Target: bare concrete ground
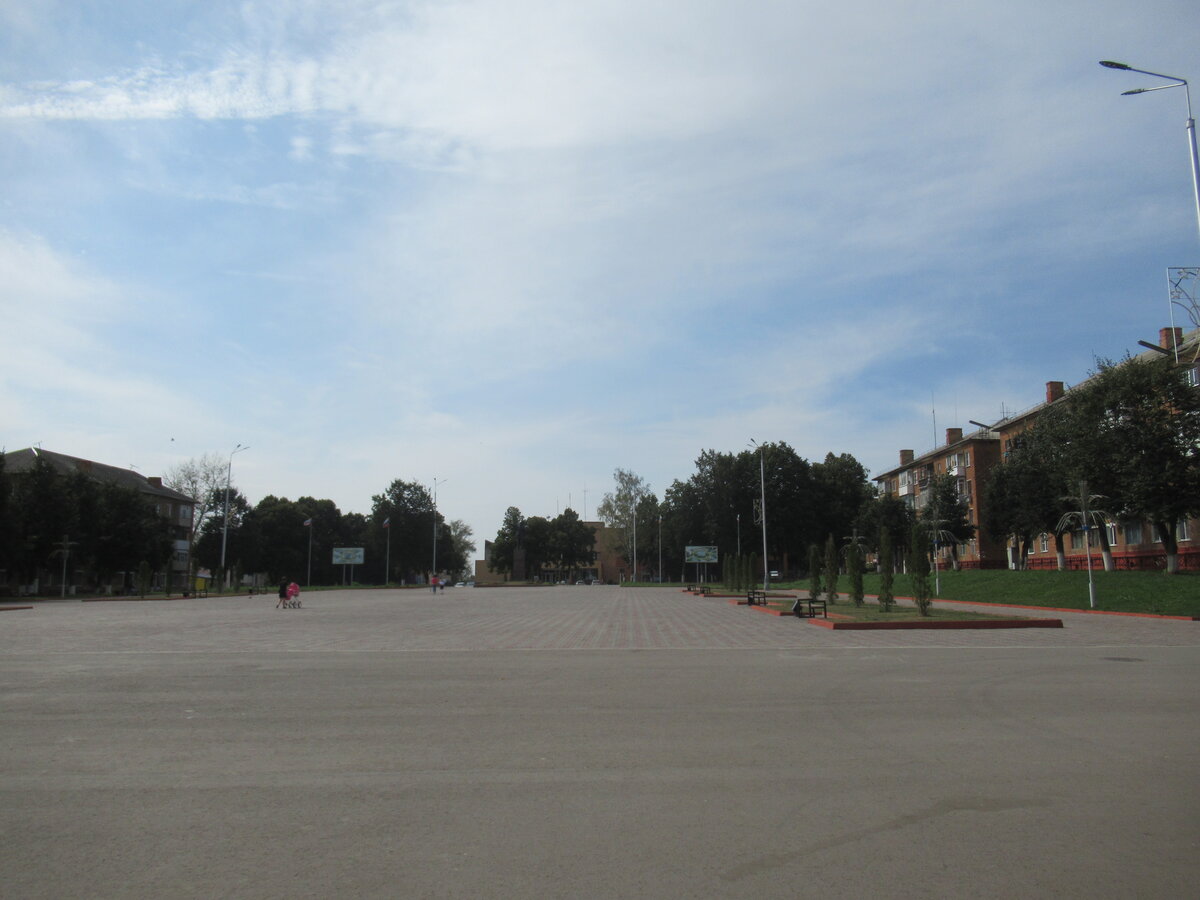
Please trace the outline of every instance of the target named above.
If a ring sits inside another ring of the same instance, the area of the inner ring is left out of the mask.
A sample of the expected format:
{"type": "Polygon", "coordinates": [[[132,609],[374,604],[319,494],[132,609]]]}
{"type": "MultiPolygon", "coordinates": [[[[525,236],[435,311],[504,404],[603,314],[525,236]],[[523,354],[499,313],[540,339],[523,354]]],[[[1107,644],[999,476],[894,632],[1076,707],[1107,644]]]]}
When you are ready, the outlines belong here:
{"type": "Polygon", "coordinates": [[[1200,719],[1194,691],[1200,660],[1200,623],[1064,614],[1066,629],[1001,632],[834,632],[666,589],[569,588],[311,593],[301,611],[275,610],[273,597],[141,603],[50,604],[0,617],[0,897],[777,897],[940,896],[1193,897],[1197,881],[1200,820],[1195,762],[1200,719]]]}

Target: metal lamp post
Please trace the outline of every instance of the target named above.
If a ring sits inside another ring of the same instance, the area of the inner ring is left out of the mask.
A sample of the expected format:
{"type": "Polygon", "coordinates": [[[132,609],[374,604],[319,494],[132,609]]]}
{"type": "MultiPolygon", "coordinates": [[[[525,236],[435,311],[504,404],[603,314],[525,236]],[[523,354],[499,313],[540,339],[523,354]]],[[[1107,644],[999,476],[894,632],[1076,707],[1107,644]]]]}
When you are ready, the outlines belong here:
{"type": "MultiPolygon", "coordinates": [[[[436,577],[437,541],[438,530],[437,515],[437,488],[439,484],[444,484],[448,479],[437,480],[436,476],[433,480],[433,546],[431,576],[431,582],[436,577]]],[[[435,592],[436,590],[436,585],[432,585],[435,592]]]]}
{"type": "Polygon", "coordinates": [[[767,537],[765,491],[765,474],[764,447],[751,438],[751,444],[758,449],[760,456],[760,514],[762,529],[763,555],[763,591],[767,592],[769,585],[769,569],[767,555],[767,537]]]}
{"type": "Polygon", "coordinates": [[[658,554],[659,558],[658,563],[658,581],[660,585],[663,582],[662,575],[662,517],[661,513],[658,517],[658,554]]]}
{"type": "Polygon", "coordinates": [[[1123,63],[1103,59],[1099,64],[1107,68],[1133,72],[1170,81],[1171,84],[1154,87],[1133,89],[1122,93],[1122,96],[1132,95],[1167,89],[1180,86],[1184,87],[1188,113],[1186,124],[1193,181],[1194,199],[1197,217],[1198,232],[1200,232],[1200,157],[1197,152],[1195,125],[1190,99],[1190,90],[1187,80],[1182,78],[1135,68],[1123,63]]]}
{"type": "Polygon", "coordinates": [[[229,507],[231,484],[232,459],[235,454],[250,448],[239,443],[230,454],[227,472],[227,482],[225,494],[223,531],[222,535],[221,558],[222,591],[225,587],[226,575],[225,570],[227,538],[229,515],[229,507]]]}

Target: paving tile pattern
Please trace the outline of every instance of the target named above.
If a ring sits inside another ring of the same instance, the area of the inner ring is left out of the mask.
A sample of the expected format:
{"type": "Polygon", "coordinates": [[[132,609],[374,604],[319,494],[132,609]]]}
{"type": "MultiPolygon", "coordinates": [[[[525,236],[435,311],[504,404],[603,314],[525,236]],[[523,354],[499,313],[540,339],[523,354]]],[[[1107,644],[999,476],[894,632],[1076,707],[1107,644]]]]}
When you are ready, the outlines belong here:
{"type": "MultiPolygon", "coordinates": [[[[47,602],[0,618],[0,649],[7,653],[101,652],[405,651],[544,650],[765,650],[914,647],[1200,646],[1200,622],[1049,612],[1064,620],[1066,628],[1049,630],[833,632],[793,618],[777,617],[730,604],[726,599],[693,597],[676,589],[564,586],[547,588],[453,588],[437,595],[415,590],[326,591],[305,593],[303,610],[278,610],[273,595],[163,601],[47,602]]],[[[1031,610],[1009,610],[1016,615],[1037,615],[1031,610]]]]}

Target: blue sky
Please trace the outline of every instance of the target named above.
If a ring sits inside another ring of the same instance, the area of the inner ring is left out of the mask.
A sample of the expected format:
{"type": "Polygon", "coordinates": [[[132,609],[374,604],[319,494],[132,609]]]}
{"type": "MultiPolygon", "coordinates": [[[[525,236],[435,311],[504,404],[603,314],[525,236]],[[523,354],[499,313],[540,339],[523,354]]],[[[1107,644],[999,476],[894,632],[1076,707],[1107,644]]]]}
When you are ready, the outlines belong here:
{"type": "Polygon", "coordinates": [[[234,460],[234,479],[253,502],[265,495],[330,497],[345,511],[363,512],[392,479],[439,480],[439,508],[491,538],[507,506],[549,516],[570,503],[590,517],[617,466],[639,472],[659,495],[706,448],[739,452],[751,440],[786,440],[810,460],[849,451],[876,473],[894,466],[899,448],[931,449],[937,431],[1039,403],[1047,380],[1081,381],[1097,356],[1118,357],[1167,323],[1166,266],[1200,264],[1180,89],[1121,98],[1145,79],[1097,66],[1103,58],[1199,80],[1200,10],[1192,0],[880,3],[478,0],[447,2],[275,0],[225,2],[0,0],[0,440],[9,450],[35,445],[156,474],[187,458],[249,444],[234,460]]]}

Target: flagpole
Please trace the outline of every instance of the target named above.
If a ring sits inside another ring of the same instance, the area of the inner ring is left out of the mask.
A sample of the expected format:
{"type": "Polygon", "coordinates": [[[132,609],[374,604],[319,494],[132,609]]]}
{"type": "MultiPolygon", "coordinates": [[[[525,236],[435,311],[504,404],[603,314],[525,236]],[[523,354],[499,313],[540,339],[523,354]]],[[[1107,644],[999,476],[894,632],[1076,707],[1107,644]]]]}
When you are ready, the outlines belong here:
{"type": "Polygon", "coordinates": [[[387,532],[387,547],[385,559],[385,587],[389,586],[390,580],[390,516],[385,520],[384,527],[387,532]]]}

